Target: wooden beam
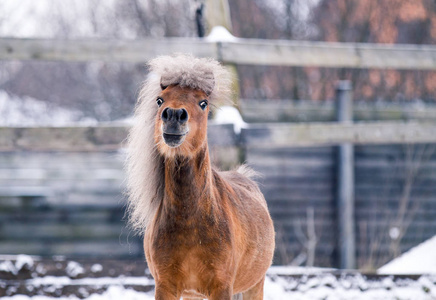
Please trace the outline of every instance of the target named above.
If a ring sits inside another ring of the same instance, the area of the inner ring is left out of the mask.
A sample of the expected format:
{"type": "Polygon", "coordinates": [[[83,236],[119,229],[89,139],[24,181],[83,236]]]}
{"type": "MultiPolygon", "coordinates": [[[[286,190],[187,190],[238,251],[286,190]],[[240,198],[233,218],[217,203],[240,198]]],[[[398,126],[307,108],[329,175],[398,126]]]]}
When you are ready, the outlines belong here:
{"type": "MultiPolygon", "coordinates": [[[[271,99],[267,101],[260,99],[241,99],[240,104],[242,116],[245,121],[251,123],[276,122],[307,122],[308,119],[314,122],[326,122],[335,120],[335,103],[332,101],[327,101],[319,102],[307,100],[275,99],[271,99]]],[[[363,121],[379,120],[380,121],[404,121],[408,120],[436,122],[436,104],[426,103],[425,108],[415,103],[394,103],[390,102],[379,105],[372,103],[358,102],[353,104],[353,112],[354,120],[363,121]]]]}
{"type": "Polygon", "coordinates": [[[94,61],[143,63],[155,56],[177,52],[186,52],[201,57],[211,57],[230,64],[269,65],[292,66],[311,66],[343,68],[421,69],[426,70],[436,70],[436,46],[428,45],[397,45],[373,44],[336,43],[277,40],[239,39],[234,42],[210,42],[197,38],[172,38],[133,40],[70,40],[0,38],[0,60],[40,60],[63,61],[94,61]]]}
{"type": "Polygon", "coordinates": [[[24,128],[16,128],[4,127],[0,129],[0,151],[15,151],[19,150],[38,151],[109,151],[119,149],[127,136],[128,127],[46,127],[24,128]]]}
{"type": "MultiPolygon", "coordinates": [[[[251,146],[261,148],[336,145],[343,143],[362,144],[391,144],[414,143],[436,143],[436,123],[375,122],[367,123],[342,124],[330,122],[325,123],[288,124],[282,123],[251,124],[250,128],[242,129],[242,143],[251,146]]],[[[0,127],[0,152],[21,150],[26,151],[105,151],[115,150],[123,146],[129,128],[125,126],[98,126],[94,127],[64,127],[22,128],[0,127]]],[[[216,125],[210,124],[208,130],[209,143],[213,146],[228,147],[237,145],[238,141],[233,131],[233,124],[216,125]]]]}
{"type": "Polygon", "coordinates": [[[369,122],[341,124],[339,123],[332,122],[328,123],[311,123],[289,124],[282,123],[274,124],[252,124],[249,129],[242,129],[242,140],[247,146],[260,147],[287,147],[310,146],[337,145],[342,143],[363,144],[391,144],[414,143],[436,143],[436,123],[394,122],[369,122]]]}
{"type": "Polygon", "coordinates": [[[95,61],[116,62],[143,63],[159,55],[171,54],[177,52],[181,52],[192,53],[198,56],[205,57],[215,57],[217,44],[204,42],[200,39],[169,38],[165,39],[125,40],[99,40],[95,39],[81,40],[28,39],[0,38],[0,60],[37,60],[78,62],[95,61]]]}
{"type": "MultiPolygon", "coordinates": [[[[0,127],[0,152],[17,151],[85,151],[113,151],[123,147],[129,130],[129,126],[112,126],[78,127],[45,127],[23,128],[0,127]]],[[[237,145],[236,137],[232,124],[215,125],[211,124],[208,128],[209,143],[213,146],[224,147],[231,147],[237,145]]]]}
{"type": "Polygon", "coordinates": [[[436,70],[436,46],[414,45],[361,44],[355,43],[337,43],[270,40],[241,39],[236,43],[222,43],[222,57],[224,61],[229,61],[239,64],[271,65],[288,66],[306,66],[360,68],[407,69],[436,70]]]}

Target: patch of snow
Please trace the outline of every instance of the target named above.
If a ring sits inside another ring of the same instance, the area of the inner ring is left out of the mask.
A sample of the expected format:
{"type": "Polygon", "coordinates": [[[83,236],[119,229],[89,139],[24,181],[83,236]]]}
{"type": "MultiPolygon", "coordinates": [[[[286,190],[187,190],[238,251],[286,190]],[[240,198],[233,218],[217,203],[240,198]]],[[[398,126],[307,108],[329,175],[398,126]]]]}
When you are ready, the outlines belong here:
{"type": "MultiPolygon", "coordinates": [[[[364,278],[360,276],[345,277],[337,278],[330,274],[321,273],[314,277],[301,278],[287,277],[279,277],[275,275],[268,275],[265,280],[264,297],[265,300],[289,299],[298,300],[344,299],[365,300],[369,299],[392,300],[419,300],[434,299],[436,292],[435,278],[423,277],[416,281],[406,279],[393,285],[389,282],[367,281],[368,288],[362,288],[360,281],[364,278]]],[[[110,285],[106,291],[100,295],[98,294],[86,295],[87,291],[83,289],[82,296],[89,300],[118,299],[128,300],[141,299],[147,300],[154,299],[153,295],[153,291],[145,293],[136,291],[123,287],[123,285],[136,285],[134,283],[141,285],[147,285],[151,283],[150,279],[144,277],[136,278],[132,277],[106,278],[86,278],[77,280],[73,280],[67,277],[51,277],[47,276],[43,281],[39,281],[48,287],[60,287],[64,285],[84,285],[99,286],[110,285]]],[[[16,295],[11,297],[3,297],[2,300],[47,300],[55,298],[47,296],[34,296],[16,295]]],[[[38,286],[37,278],[25,281],[27,286],[38,286]]],[[[57,297],[55,299],[68,300],[75,300],[79,298],[72,296],[67,297],[57,297]]]]}
{"type": "Polygon", "coordinates": [[[104,269],[103,268],[101,264],[95,264],[91,266],[91,272],[96,273],[100,272],[104,269]]]}
{"type": "Polygon", "coordinates": [[[218,124],[233,124],[234,126],[235,133],[238,134],[240,133],[242,128],[247,128],[248,124],[247,123],[243,121],[242,117],[238,110],[234,107],[230,106],[223,106],[216,110],[216,112],[213,121],[213,123],[218,124]]]}
{"type": "Polygon", "coordinates": [[[66,271],[67,275],[73,278],[78,276],[82,274],[85,272],[83,267],[78,263],[74,261],[70,261],[67,266],[66,269],[66,271]]]}
{"type": "Polygon", "coordinates": [[[316,274],[325,273],[333,271],[337,269],[329,268],[305,267],[289,266],[272,266],[268,269],[267,274],[270,275],[293,275],[312,274],[316,274]]]}
{"type": "Polygon", "coordinates": [[[428,240],[411,249],[395,259],[378,269],[377,273],[380,274],[436,274],[436,235],[428,240]]]}
{"type": "Polygon", "coordinates": [[[20,254],[19,256],[18,254],[15,264],[15,266],[18,272],[24,268],[28,269],[29,270],[33,267],[34,263],[34,260],[28,255],[20,254]]]}
{"type": "Polygon", "coordinates": [[[78,290],[78,292],[80,295],[80,296],[84,298],[89,297],[89,293],[84,287],[80,287],[78,290]]]}
{"type": "MultiPolygon", "coordinates": [[[[294,267],[286,266],[274,266],[269,269],[265,280],[264,295],[265,300],[289,299],[298,300],[344,299],[363,300],[371,299],[390,300],[425,300],[436,299],[436,275],[423,275],[418,280],[406,279],[394,279],[394,277],[387,277],[382,280],[368,280],[364,275],[347,273],[338,277],[328,272],[336,271],[335,269],[294,267]]],[[[141,299],[145,300],[154,299],[153,291],[144,293],[123,286],[151,286],[155,284],[154,280],[149,277],[108,277],[75,279],[65,276],[60,277],[50,276],[30,279],[24,281],[27,290],[35,292],[38,288],[47,292],[54,292],[65,286],[74,286],[78,287],[78,297],[90,300],[110,300],[115,299],[132,300],[141,299]],[[87,286],[108,288],[103,294],[89,294],[87,286]]],[[[77,300],[77,296],[61,296],[56,297],[35,295],[36,296],[16,295],[2,297],[1,300],[49,300],[53,299],[70,300],[77,300]]],[[[78,263],[74,263],[71,267],[84,269],[78,263]]],[[[90,269],[100,269],[99,264],[94,264],[90,269]]],[[[14,294],[18,291],[12,288],[7,291],[14,294]]],[[[15,268],[14,264],[9,261],[9,267],[15,268]]],[[[21,261],[26,262],[24,256],[21,261]]]]}
{"type": "Polygon", "coordinates": [[[18,272],[15,266],[11,261],[7,260],[0,263],[0,272],[4,272],[9,273],[16,275],[18,272]]]}
{"type": "Polygon", "coordinates": [[[391,227],[389,231],[389,235],[392,240],[397,240],[400,235],[400,229],[397,227],[391,227]]]}
{"type": "Polygon", "coordinates": [[[46,126],[64,126],[78,123],[82,125],[94,125],[98,122],[94,119],[84,117],[82,112],[75,110],[70,110],[48,104],[48,103],[29,97],[24,97],[22,98],[10,95],[7,92],[0,90],[0,126],[15,127],[46,126]]]}
{"type": "Polygon", "coordinates": [[[45,275],[47,272],[47,271],[42,264],[38,264],[40,265],[37,265],[36,270],[37,274],[41,275],[45,275]]]}
{"type": "Polygon", "coordinates": [[[232,35],[225,27],[221,26],[217,26],[213,27],[209,35],[205,37],[205,40],[211,42],[235,42],[239,39],[238,38],[232,35]]]}
{"type": "Polygon", "coordinates": [[[301,300],[342,299],[365,300],[369,299],[392,300],[426,300],[434,299],[433,293],[436,293],[436,286],[433,281],[426,277],[423,277],[417,281],[408,280],[392,285],[390,283],[390,279],[381,282],[364,280],[362,276],[349,277],[336,279],[336,277],[327,273],[325,279],[322,274],[318,277],[303,278],[287,278],[271,276],[267,276],[265,282],[264,295],[264,299],[268,300],[279,299],[286,299],[301,300]],[[363,279],[365,284],[361,284],[363,279]]]}
{"type": "Polygon", "coordinates": [[[265,280],[264,293],[264,299],[267,300],[285,299],[289,299],[290,295],[285,289],[284,287],[285,285],[285,281],[281,278],[277,278],[274,280],[267,276],[265,280]]]}
{"type": "Polygon", "coordinates": [[[144,277],[104,277],[94,278],[72,279],[68,277],[64,276],[46,276],[44,277],[36,278],[27,280],[26,283],[27,284],[35,286],[49,286],[53,285],[60,286],[70,285],[74,286],[81,285],[103,286],[116,285],[128,285],[132,286],[136,285],[140,286],[153,285],[155,284],[154,280],[144,277]]]}
{"type": "MultiPolygon", "coordinates": [[[[88,297],[83,299],[92,300],[117,300],[121,299],[126,300],[150,300],[154,299],[154,292],[145,293],[136,291],[131,289],[127,289],[121,286],[110,286],[104,293],[100,294],[93,294],[88,297]]],[[[36,296],[17,295],[10,297],[2,297],[1,300],[47,300],[51,299],[66,300],[79,300],[79,298],[72,296],[67,296],[52,298],[54,297],[36,295],[36,296]]]]}

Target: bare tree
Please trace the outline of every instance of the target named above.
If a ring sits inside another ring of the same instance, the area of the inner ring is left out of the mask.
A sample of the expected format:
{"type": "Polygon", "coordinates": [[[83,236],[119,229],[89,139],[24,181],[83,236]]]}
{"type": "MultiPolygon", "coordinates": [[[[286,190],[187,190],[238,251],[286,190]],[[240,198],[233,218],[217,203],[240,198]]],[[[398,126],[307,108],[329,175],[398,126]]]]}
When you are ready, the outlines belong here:
{"type": "Polygon", "coordinates": [[[318,238],[315,231],[315,216],[313,207],[308,207],[306,210],[306,216],[305,220],[299,219],[294,220],[294,228],[296,236],[299,241],[303,247],[303,252],[298,257],[306,257],[306,266],[313,267],[315,262],[316,246],[317,246],[318,238]],[[303,231],[303,227],[305,227],[305,232],[303,231]]]}
{"type": "Polygon", "coordinates": [[[423,167],[429,162],[436,149],[436,145],[406,145],[404,149],[405,154],[404,158],[398,158],[395,163],[391,176],[387,178],[383,184],[383,191],[379,194],[380,202],[386,203],[388,199],[399,199],[394,202],[395,209],[384,207],[374,208],[374,212],[369,220],[360,222],[359,226],[359,230],[361,238],[362,252],[359,266],[361,269],[373,271],[378,267],[401,254],[401,247],[403,238],[408,232],[410,226],[416,218],[418,210],[422,207],[422,199],[413,196],[412,193],[423,167]],[[387,245],[389,252],[387,256],[381,253],[383,245],[387,245]],[[396,186],[400,183],[401,188],[400,193],[396,192],[396,186]],[[384,215],[376,214],[375,212],[383,213],[384,215]]]}

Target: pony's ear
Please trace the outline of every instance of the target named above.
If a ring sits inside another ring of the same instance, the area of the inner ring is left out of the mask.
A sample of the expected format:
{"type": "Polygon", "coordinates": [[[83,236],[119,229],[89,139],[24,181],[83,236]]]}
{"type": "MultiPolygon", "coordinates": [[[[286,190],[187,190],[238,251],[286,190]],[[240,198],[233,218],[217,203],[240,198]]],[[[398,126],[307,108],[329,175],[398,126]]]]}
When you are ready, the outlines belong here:
{"type": "Polygon", "coordinates": [[[170,80],[169,80],[163,76],[161,76],[160,81],[160,86],[162,90],[165,90],[170,84],[170,80]]]}
{"type": "Polygon", "coordinates": [[[200,81],[200,85],[199,88],[205,92],[208,97],[211,95],[214,89],[215,85],[215,80],[214,75],[212,71],[207,71],[206,73],[205,71],[202,80],[200,81]]]}
{"type": "Polygon", "coordinates": [[[204,91],[208,97],[212,94],[215,84],[215,81],[213,77],[212,80],[207,84],[205,84],[204,91]]]}

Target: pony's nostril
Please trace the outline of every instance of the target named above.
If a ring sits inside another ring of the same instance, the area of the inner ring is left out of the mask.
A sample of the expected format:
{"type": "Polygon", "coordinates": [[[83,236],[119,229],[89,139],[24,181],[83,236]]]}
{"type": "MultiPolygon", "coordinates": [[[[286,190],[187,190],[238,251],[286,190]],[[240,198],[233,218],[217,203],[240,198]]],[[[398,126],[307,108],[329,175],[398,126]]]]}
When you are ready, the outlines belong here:
{"type": "Polygon", "coordinates": [[[178,118],[180,122],[186,122],[188,119],[188,114],[186,110],[184,109],[180,109],[177,114],[178,114],[178,118]]]}
{"type": "Polygon", "coordinates": [[[165,108],[162,113],[161,117],[163,121],[168,121],[169,117],[170,117],[169,114],[170,116],[169,108],[165,108]]]}

